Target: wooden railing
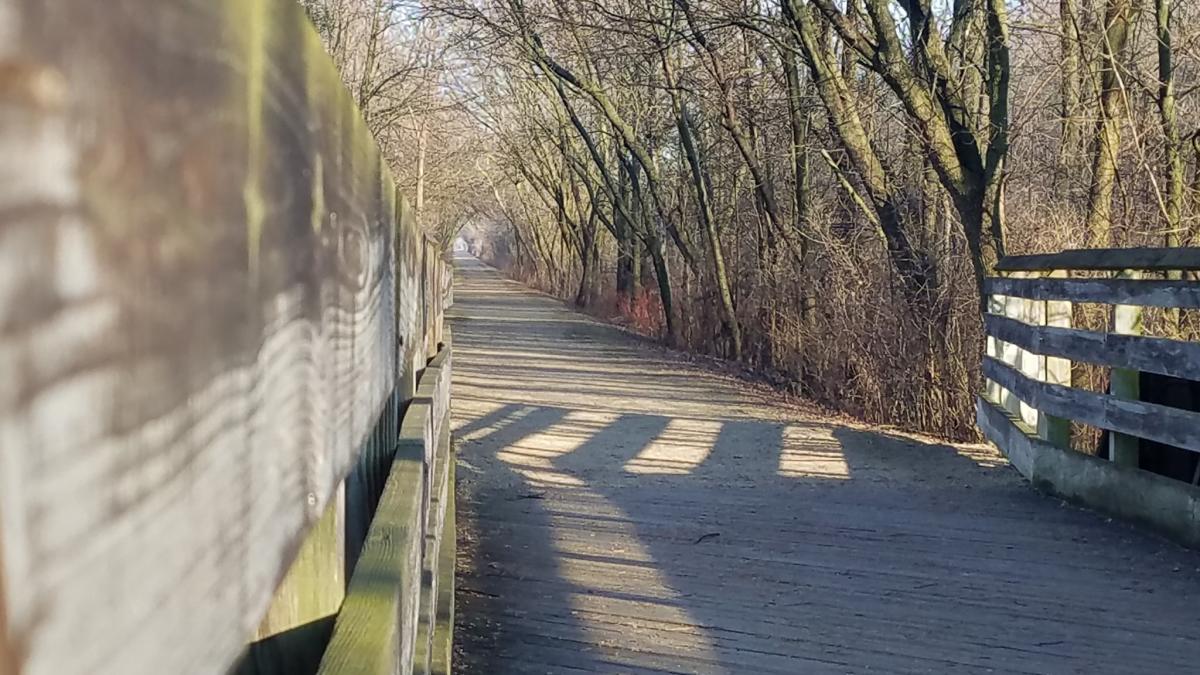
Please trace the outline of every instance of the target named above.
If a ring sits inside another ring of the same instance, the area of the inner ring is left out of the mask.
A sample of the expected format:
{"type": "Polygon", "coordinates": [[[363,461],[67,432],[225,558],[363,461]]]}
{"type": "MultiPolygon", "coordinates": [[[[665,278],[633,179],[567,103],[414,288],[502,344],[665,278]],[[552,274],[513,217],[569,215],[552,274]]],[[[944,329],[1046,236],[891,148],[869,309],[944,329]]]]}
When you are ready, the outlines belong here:
{"type": "Polygon", "coordinates": [[[423,673],[449,674],[453,618],[454,542],[454,461],[450,442],[449,393],[452,354],[447,344],[423,371],[415,396],[404,417],[393,462],[361,556],[358,561],[319,672],[327,675],[423,673]]]}
{"type": "Polygon", "coordinates": [[[0,675],[221,673],[312,672],[333,634],[323,673],[356,672],[361,663],[445,663],[431,655],[447,641],[426,639],[446,624],[446,572],[453,554],[452,465],[446,440],[450,345],[441,320],[451,296],[449,267],[404,209],[377,147],[303,12],[295,0],[59,0],[14,2],[0,12],[0,675]],[[336,651],[386,582],[408,613],[396,615],[395,644],[378,643],[378,654],[336,651]]]}
{"type": "Polygon", "coordinates": [[[1146,373],[1200,382],[1200,343],[1142,334],[1143,307],[1156,307],[1171,311],[1200,309],[1200,283],[1185,278],[1200,268],[1200,249],[1097,249],[1068,251],[1056,254],[1007,257],[997,267],[1000,276],[986,280],[989,312],[984,318],[988,340],[983,365],[986,387],[977,404],[977,421],[987,437],[998,445],[1021,473],[1039,486],[1100,509],[1149,522],[1189,542],[1200,543],[1200,493],[1186,481],[1169,480],[1138,469],[1142,445],[1147,441],[1200,454],[1200,412],[1162,403],[1142,400],[1140,383],[1146,373]],[[1109,465],[1072,450],[1071,423],[1087,425],[1107,432],[1109,465]],[[1095,331],[1072,326],[1073,303],[1096,303],[1112,306],[1109,330],[1095,331]],[[1103,393],[1072,386],[1072,362],[1082,362],[1109,368],[1109,390],[1103,393]]]}

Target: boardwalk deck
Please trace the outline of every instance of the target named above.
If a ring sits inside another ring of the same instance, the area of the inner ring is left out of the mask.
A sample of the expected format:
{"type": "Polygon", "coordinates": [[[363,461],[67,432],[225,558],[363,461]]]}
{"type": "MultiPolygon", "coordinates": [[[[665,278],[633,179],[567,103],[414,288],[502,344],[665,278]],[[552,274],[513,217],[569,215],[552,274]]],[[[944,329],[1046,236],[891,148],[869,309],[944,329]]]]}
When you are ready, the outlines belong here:
{"type": "Polygon", "coordinates": [[[995,452],[979,447],[954,447],[841,424],[775,404],[767,394],[566,310],[560,304],[505,280],[472,260],[459,260],[454,317],[456,360],[452,410],[459,447],[458,661],[465,673],[1182,673],[1200,670],[1200,554],[1036,493],[995,452]]]}

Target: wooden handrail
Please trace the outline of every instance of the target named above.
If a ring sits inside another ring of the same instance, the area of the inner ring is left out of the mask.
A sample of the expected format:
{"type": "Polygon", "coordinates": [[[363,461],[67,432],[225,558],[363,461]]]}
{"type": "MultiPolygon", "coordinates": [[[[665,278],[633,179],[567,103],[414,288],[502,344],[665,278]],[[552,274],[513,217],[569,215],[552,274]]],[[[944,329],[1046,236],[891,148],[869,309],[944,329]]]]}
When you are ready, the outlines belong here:
{"type": "Polygon", "coordinates": [[[1002,272],[1071,270],[1084,271],[1118,271],[1130,269],[1148,271],[1200,271],[1200,248],[1114,248],[1065,250],[1059,253],[1006,256],[998,262],[995,269],[1002,272]]]}
{"type": "Polygon", "coordinates": [[[367,543],[350,580],[345,603],[338,614],[331,639],[320,665],[320,675],[390,675],[399,672],[427,675],[435,662],[448,663],[452,598],[448,602],[444,589],[453,587],[454,514],[453,457],[449,429],[449,393],[452,351],[448,342],[422,373],[416,395],[404,416],[394,462],[367,537],[367,543]]]}
{"type": "Polygon", "coordinates": [[[1100,394],[1067,386],[1046,383],[1024,375],[1012,367],[993,357],[985,357],[983,367],[984,375],[1041,412],[1140,438],[1145,438],[1200,453],[1200,414],[1167,406],[1123,399],[1107,394],[1100,394]]]}
{"type": "Polygon", "coordinates": [[[1190,281],[1106,278],[1038,278],[992,277],[985,279],[984,292],[990,295],[1001,295],[1032,300],[1054,300],[1108,304],[1122,304],[1152,307],[1191,309],[1200,308],[1200,284],[1190,281]]]}
{"type": "Polygon", "coordinates": [[[1200,343],[1136,335],[1129,335],[1050,326],[1035,326],[1001,315],[989,314],[984,316],[986,332],[989,336],[1039,356],[1060,357],[1074,361],[1155,373],[1173,377],[1200,381],[1200,343]]]}

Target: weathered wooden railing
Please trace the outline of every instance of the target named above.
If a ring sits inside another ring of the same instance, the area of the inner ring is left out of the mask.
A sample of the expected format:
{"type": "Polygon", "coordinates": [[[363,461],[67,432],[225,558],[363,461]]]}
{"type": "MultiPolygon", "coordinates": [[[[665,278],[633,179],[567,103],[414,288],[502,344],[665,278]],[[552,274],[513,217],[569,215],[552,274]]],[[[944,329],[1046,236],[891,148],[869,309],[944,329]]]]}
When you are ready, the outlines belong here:
{"type": "Polygon", "coordinates": [[[977,420],[983,431],[1035,485],[1101,510],[1146,522],[1192,544],[1200,544],[1200,491],[1185,480],[1172,480],[1138,468],[1148,442],[1200,454],[1200,412],[1145,399],[1140,384],[1149,374],[1200,382],[1200,343],[1142,335],[1142,307],[1157,307],[1171,311],[1200,309],[1200,283],[1184,277],[1200,268],[1200,249],[1098,249],[1005,258],[997,267],[1000,276],[986,280],[990,311],[985,317],[987,344],[983,367],[987,387],[977,404],[977,420]],[[1112,306],[1110,330],[1099,332],[1072,327],[1072,303],[1096,303],[1112,306]],[[1108,461],[1072,450],[1072,422],[1106,430],[1108,461]],[[1110,368],[1107,394],[1072,386],[1072,361],[1110,368]],[[1076,272],[1093,273],[1085,279],[1071,274],[1076,272]]]}
{"type": "Polygon", "coordinates": [[[448,267],[407,215],[372,139],[298,3],[293,0],[54,0],[18,0],[0,5],[0,675],[223,673],[240,661],[241,672],[323,672],[406,672],[448,668],[449,580],[453,572],[453,470],[446,423],[451,354],[441,315],[450,296],[448,267]],[[359,626],[389,633],[364,642],[359,626]]]}
{"type": "Polygon", "coordinates": [[[436,673],[449,675],[453,619],[454,531],[454,465],[450,443],[449,398],[451,351],[443,348],[425,369],[403,421],[394,460],[360,559],[356,566],[319,672],[327,675],[361,674],[436,673]]]}

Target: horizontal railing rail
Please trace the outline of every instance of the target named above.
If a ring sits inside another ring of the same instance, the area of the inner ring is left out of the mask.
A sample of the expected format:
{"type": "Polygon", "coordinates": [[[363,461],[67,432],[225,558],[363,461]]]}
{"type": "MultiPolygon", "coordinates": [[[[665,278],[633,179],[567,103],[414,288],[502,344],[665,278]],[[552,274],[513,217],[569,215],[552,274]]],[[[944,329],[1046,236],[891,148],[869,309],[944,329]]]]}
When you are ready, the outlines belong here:
{"type": "Polygon", "coordinates": [[[1035,300],[1056,300],[1085,303],[1120,304],[1137,305],[1145,307],[1200,309],[1200,286],[1191,281],[1157,280],[1151,279],[1037,278],[993,277],[985,280],[984,288],[985,294],[1007,296],[1035,300]]]}
{"type": "Polygon", "coordinates": [[[1179,248],[1113,248],[1069,250],[1048,254],[1018,255],[1003,257],[994,268],[999,272],[1036,271],[1119,271],[1132,270],[1155,271],[1200,271],[1200,248],[1183,247],[1179,248]]]}
{"type": "MultiPolygon", "coordinates": [[[[1039,485],[1097,507],[1160,524],[1190,541],[1200,542],[1199,512],[1188,512],[1200,493],[1183,481],[1173,481],[1138,469],[1142,445],[1149,442],[1200,454],[1200,412],[1174,402],[1142,400],[1140,381],[1146,373],[1200,383],[1200,344],[1188,340],[1143,335],[1143,310],[1150,307],[1172,312],[1200,308],[1200,282],[1185,278],[1200,267],[1200,248],[1177,249],[1099,249],[1003,258],[996,267],[999,275],[985,280],[988,311],[983,318],[987,341],[982,367],[986,386],[977,403],[977,419],[984,434],[1004,451],[1018,470],[1039,485]],[[1101,465],[1072,448],[1071,425],[1084,424],[1107,432],[1109,464],[1101,465]],[[1109,390],[1100,393],[1073,386],[1071,366],[1078,362],[1109,369],[1109,390]],[[1074,303],[1093,303],[1110,306],[1109,326],[1104,331],[1073,326],[1074,303]],[[1172,491],[1179,493],[1170,499],[1161,496],[1172,491]]],[[[1193,477],[1200,474],[1199,455],[1193,477]]]]}
{"type": "Polygon", "coordinates": [[[351,577],[343,605],[336,618],[331,639],[318,672],[324,675],[418,673],[438,673],[448,675],[453,618],[454,532],[454,460],[450,441],[449,394],[452,353],[448,331],[445,343],[420,376],[416,394],[404,416],[393,461],[361,555],[351,577]]]}
{"type": "Polygon", "coordinates": [[[985,318],[985,327],[989,336],[1037,355],[1063,358],[1104,366],[1130,368],[1145,372],[1153,372],[1173,377],[1200,380],[1200,343],[1173,339],[1088,331],[1070,328],[1031,325],[1002,315],[988,314],[985,318]]]}

